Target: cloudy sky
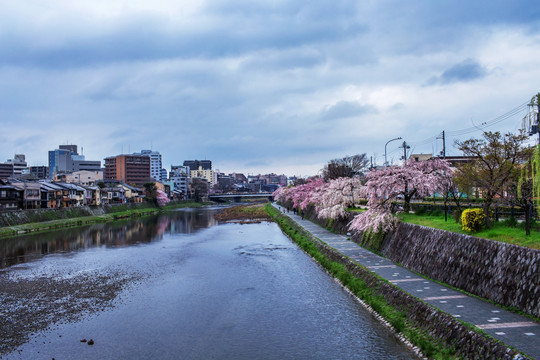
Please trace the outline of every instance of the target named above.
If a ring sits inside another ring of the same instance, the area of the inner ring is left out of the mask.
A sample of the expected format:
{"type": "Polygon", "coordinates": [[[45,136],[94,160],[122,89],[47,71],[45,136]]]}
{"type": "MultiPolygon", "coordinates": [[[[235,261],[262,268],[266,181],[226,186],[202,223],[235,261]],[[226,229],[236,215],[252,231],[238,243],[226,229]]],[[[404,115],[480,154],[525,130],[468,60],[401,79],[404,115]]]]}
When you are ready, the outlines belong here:
{"type": "MultiPolygon", "coordinates": [[[[314,0],[310,1],[196,0],[3,0],[0,15],[0,162],[24,152],[29,165],[47,165],[47,152],[65,143],[83,146],[86,159],[93,160],[149,148],[161,152],[166,169],[187,159],[211,159],[215,168],[225,172],[265,173],[273,172],[305,176],[315,174],[331,159],[365,152],[378,164],[383,164],[386,141],[401,136],[415,153],[437,153],[443,148],[438,136],[444,129],[447,133],[447,154],[459,155],[453,140],[482,136],[475,128],[490,125],[486,130],[517,131],[527,110],[526,104],[540,89],[540,8],[537,1],[405,0],[314,0]]],[[[401,141],[388,143],[388,161],[399,162],[401,141]]]]}

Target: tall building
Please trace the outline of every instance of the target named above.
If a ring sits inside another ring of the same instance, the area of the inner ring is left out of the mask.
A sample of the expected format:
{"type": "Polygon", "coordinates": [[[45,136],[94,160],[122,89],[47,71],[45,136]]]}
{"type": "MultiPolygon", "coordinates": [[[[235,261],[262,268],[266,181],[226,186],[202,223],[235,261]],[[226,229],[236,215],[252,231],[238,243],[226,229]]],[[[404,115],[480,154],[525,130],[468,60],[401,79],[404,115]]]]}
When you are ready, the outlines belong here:
{"type": "Polygon", "coordinates": [[[189,193],[189,167],[171,165],[171,170],[169,174],[169,181],[173,183],[175,190],[183,191],[182,192],[185,198],[189,193]]]}
{"type": "Polygon", "coordinates": [[[134,155],[144,155],[150,157],[150,174],[151,178],[157,181],[161,182],[165,180],[162,176],[162,158],[161,154],[157,151],[147,150],[141,150],[141,153],[134,153],[134,155]]]}
{"type": "Polygon", "coordinates": [[[212,168],[212,162],[209,160],[185,160],[183,164],[185,166],[189,167],[191,172],[192,171],[197,170],[200,168],[203,170],[211,170],[212,168]]]}
{"type": "Polygon", "coordinates": [[[27,168],[27,163],[25,159],[25,155],[23,154],[15,154],[13,159],[8,159],[5,164],[12,164],[13,168],[13,176],[17,176],[22,174],[23,170],[27,168]]]}
{"type": "Polygon", "coordinates": [[[193,178],[201,178],[206,180],[210,186],[211,187],[213,187],[216,183],[217,185],[217,173],[210,169],[203,169],[201,165],[197,170],[191,170],[190,173],[190,177],[193,178]]]}
{"type": "Polygon", "coordinates": [[[49,168],[46,166],[31,166],[30,169],[30,174],[31,174],[37,178],[40,179],[47,179],[49,175],[49,168]]]}
{"type": "Polygon", "coordinates": [[[77,151],[77,145],[60,145],[58,149],[49,151],[49,178],[54,178],[54,175],[60,172],[69,172],[85,170],[90,171],[97,171],[101,170],[101,161],[94,161],[86,160],[84,155],[79,155],[77,151]]]}
{"type": "Polygon", "coordinates": [[[8,178],[13,176],[13,164],[11,163],[0,163],[0,179],[3,178],[8,178]]]}
{"type": "Polygon", "coordinates": [[[105,163],[104,180],[117,180],[124,183],[131,184],[141,187],[143,184],[152,180],[150,170],[150,157],[146,155],[141,155],[133,154],[131,155],[120,155],[105,158],[105,163]]]}

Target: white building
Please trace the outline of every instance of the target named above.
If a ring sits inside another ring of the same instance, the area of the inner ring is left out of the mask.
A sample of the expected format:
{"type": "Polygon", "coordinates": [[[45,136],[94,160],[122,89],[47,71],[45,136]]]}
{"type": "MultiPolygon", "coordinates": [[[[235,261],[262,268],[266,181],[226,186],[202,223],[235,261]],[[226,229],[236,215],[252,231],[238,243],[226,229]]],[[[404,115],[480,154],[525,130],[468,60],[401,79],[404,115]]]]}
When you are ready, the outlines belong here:
{"type": "Polygon", "coordinates": [[[5,164],[12,164],[13,166],[13,175],[17,176],[23,174],[23,169],[24,171],[27,167],[27,163],[25,160],[25,155],[23,154],[15,154],[14,158],[12,159],[8,159],[5,164]]]}
{"type": "Polygon", "coordinates": [[[162,174],[162,158],[161,154],[157,151],[147,150],[141,150],[141,153],[136,155],[142,155],[150,157],[150,177],[156,181],[162,182],[167,179],[163,179],[162,174]]]}
{"type": "Polygon", "coordinates": [[[71,173],[55,174],[55,181],[60,181],[68,183],[72,183],[80,185],[88,186],[95,185],[100,182],[103,181],[104,177],[103,171],[94,171],[83,170],[77,171],[71,173]]]}
{"type": "Polygon", "coordinates": [[[169,182],[174,185],[174,190],[182,191],[183,195],[187,197],[189,193],[189,167],[171,165],[171,170],[169,174],[169,182]]]}
{"type": "Polygon", "coordinates": [[[190,173],[190,177],[193,178],[199,178],[206,179],[209,184],[211,188],[217,183],[217,172],[216,172],[212,170],[204,170],[200,165],[198,169],[199,170],[191,170],[190,173]]]}

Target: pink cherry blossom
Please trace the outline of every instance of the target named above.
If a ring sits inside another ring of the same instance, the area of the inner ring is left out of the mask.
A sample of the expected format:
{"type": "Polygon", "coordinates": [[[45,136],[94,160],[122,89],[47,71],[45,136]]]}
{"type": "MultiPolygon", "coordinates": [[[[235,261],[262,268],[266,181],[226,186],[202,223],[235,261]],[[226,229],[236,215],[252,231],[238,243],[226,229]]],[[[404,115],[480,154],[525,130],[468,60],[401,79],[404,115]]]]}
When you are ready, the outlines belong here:
{"type": "Polygon", "coordinates": [[[166,193],[161,190],[157,190],[156,200],[158,205],[158,206],[162,207],[169,203],[170,201],[166,193]]]}

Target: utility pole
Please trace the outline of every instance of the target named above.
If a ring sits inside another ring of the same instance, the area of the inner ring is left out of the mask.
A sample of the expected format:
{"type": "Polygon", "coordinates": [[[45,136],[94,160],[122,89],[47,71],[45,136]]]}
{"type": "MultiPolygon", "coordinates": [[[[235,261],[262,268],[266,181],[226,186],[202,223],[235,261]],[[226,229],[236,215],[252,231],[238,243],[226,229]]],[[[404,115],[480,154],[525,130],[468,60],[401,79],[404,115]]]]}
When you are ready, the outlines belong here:
{"type": "Polygon", "coordinates": [[[442,155],[443,159],[446,157],[445,146],[445,132],[443,129],[441,136],[442,137],[437,137],[437,139],[442,139],[442,146],[443,144],[442,152],[439,154],[442,155]]]}
{"type": "Polygon", "coordinates": [[[445,132],[443,129],[442,133],[443,149],[443,160],[446,156],[445,145],[445,132]]]}
{"type": "Polygon", "coordinates": [[[406,144],[405,140],[402,145],[404,153],[403,158],[403,166],[407,165],[406,164],[407,154],[407,149],[410,149],[410,146],[406,144]]]}
{"type": "Polygon", "coordinates": [[[523,122],[525,130],[528,131],[529,137],[537,133],[538,133],[538,142],[540,145],[540,93],[538,93],[532,97],[531,101],[528,105],[529,109],[528,110],[528,114],[524,117],[523,122]]]}

